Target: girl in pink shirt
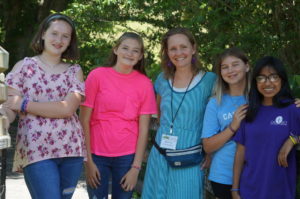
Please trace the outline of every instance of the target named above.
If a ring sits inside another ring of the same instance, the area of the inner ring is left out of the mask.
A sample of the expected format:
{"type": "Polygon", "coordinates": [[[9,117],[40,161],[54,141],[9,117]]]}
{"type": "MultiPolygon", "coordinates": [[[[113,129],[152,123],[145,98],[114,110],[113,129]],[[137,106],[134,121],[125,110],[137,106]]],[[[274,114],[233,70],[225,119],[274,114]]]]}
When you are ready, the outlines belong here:
{"type": "Polygon", "coordinates": [[[119,199],[131,198],[133,189],[136,185],[144,154],[148,138],[148,130],[150,115],[156,113],[156,104],[153,86],[149,78],[146,77],[144,66],[144,49],[143,42],[140,36],[134,33],[127,32],[120,37],[112,51],[108,67],[99,67],[90,72],[86,80],[86,98],[81,107],[80,118],[85,134],[88,154],[86,164],[86,175],[88,186],[89,198],[108,198],[108,184],[111,174],[112,178],[112,197],[119,199]]]}

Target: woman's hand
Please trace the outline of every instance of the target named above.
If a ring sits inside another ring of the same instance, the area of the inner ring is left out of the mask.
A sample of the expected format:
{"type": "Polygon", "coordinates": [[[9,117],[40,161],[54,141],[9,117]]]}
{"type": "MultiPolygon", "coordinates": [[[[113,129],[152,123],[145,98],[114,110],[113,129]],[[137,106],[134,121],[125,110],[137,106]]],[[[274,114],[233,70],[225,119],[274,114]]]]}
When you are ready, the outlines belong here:
{"type": "Polygon", "coordinates": [[[287,159],[288,155],[294,146],[293,142],[292,142],[289,137],[282,146],[279,152],[278,157],[278,162],[279,166],[286,167],[288,167],[288,164],[287,159]]]}
{"type": "Polygon", "coordinates": [[[100,182],[101,178],[100,173],[97,167],[93,161],[88,161],[86,162],[85,163],[85,172],[87,184],[91,186],[93,188],[97,188],[100,184],[100,182]]]}
{"type": "Polygon", "coordinates": [[[123,177],[120,182],[122,188],[126,191],[132,191],[136,185],[137,183],[139,172],[139,170],[135,168],[131,168],[123,177]]]}

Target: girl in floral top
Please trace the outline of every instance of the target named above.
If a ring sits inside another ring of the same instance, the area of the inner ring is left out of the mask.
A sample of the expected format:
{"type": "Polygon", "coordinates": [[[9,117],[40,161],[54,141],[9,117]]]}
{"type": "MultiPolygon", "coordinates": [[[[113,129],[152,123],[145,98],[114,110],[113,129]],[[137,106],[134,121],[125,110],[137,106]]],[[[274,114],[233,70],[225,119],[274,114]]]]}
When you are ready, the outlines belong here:
{"type": "Polygon", "coordinates": [[[8,99],[4,106],[7,115],[12,122],[16,113],[19,113],[19,118],[15,157],[13,171],[23,171],[27,186],[33,199],[48,199],[59,198],[68,199],[72,197],[74,191],[81,172],[85,148],[83,131],[75,111],[76,111],[84,95],[84,86],[82,70],[79,65],[66,63],[61,59],[70,60],[74,60],[78,58],[78,52],[76,34],[74,24],[70,18],[61,14],[52,14],[45,19],[40,25],[39,29],[32,42],[32,46],[38,55],[30,58],[25,58],[17,63],[12,70],[6,77],[6,83],[8,87],[8,99]]]}

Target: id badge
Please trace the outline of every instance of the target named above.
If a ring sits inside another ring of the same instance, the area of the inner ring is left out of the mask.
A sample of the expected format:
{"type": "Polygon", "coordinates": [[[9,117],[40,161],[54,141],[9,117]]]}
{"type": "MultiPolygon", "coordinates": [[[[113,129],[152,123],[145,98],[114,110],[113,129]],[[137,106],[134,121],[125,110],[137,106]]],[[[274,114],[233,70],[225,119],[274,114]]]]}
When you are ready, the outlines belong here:
{"type": "Polygon", "coordinates": [[[179,136],[173,136],[165,134],[163,134],[162,137],[160,145],[161,148],[170,149],[175,150],[176,148],[178,137],[179,136]]]}

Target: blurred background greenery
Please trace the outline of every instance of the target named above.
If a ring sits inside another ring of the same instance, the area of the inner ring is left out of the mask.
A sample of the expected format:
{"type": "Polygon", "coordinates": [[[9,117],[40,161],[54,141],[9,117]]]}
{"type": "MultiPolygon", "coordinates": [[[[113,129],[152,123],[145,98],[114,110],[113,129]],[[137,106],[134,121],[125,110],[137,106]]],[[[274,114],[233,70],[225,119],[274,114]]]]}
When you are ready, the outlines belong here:
{"type": "Polygon", "coordinates": [[[145,41],[147,52],[147,72],[151,79],[155,79],[160,70],[159,54],[160,38],[169,28],[181,26],[189,28],[194,34],[198,43],[198,52],[204,66],[211,71],[216,55],[228,47],[237,46],[243,49],[249,56],[252,64],[259,58],[265,55],[271,55],[281,58],[286,64],[291,77],[292,87],[300,97],[300,76],[300,66],[300,19],[298,15],[300,11],[300,2],[295,0],[184,0],[61,0],[1,0],[0,5],[0,45],[10,52],[10,68],[23,57],[33,55],[29,45],[35,31],[42,19],[53,12],[62,12],[74,19],[79,37],[81,57],[79,61],[86,75],[94,67],[105,64],[109,52],[113,43],[123,31],[134,31],[142,35],[145,41]]]}

